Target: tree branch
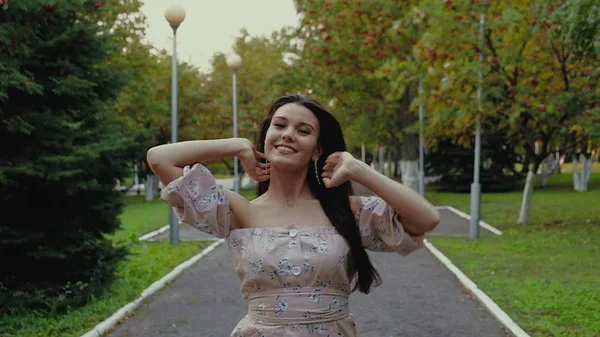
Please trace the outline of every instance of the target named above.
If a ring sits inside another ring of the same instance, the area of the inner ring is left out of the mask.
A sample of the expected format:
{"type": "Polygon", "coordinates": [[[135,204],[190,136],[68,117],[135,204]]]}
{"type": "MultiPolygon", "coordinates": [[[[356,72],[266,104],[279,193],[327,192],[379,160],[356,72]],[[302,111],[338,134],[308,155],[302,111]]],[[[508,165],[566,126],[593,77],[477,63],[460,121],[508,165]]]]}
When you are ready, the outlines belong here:
{"type": "Polygon", "coordinates": [[[548,42],[554,54],[557,58],[560,64],[560,69],[563,83],[565,86],[565,91],[569,91],[570,87],[568,72],[566,65],[568,57],[568,54],[564,53],[558,49],[558,48],[550,38],[549,37],[548,42]]]}
{"type": "MultiPolygon", "coordinates": [[[[493,56],[499,60],[499,58],[497,51],[493,43],[491,36],[491,30],[487,29],[485,35],[485,41],[493,56]]],[[[498,70],[503,73],[509,82],[510,82],[510,77],[506,70],[503,66],[501,66],[499,61],[496,65],[491,65],[493,69],[498,70]]]]}

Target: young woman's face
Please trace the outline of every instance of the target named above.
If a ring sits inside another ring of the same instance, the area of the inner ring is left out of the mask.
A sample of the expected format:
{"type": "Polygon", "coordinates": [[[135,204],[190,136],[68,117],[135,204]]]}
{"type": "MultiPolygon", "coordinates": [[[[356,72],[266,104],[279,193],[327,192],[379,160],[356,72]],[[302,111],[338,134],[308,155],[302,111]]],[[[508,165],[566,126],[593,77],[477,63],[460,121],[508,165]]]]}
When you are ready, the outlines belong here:
{"type": "Polygon", "coordinates": [[[293,166],[299,168],[305,167],[310,160],[317,157],[319,131],[319,123],[317,118],[310,110],[299,104],[290,103],[280,107],[274,114],[266,134],[265,143],[265,154],[269,162],[273,165],[293,166]]]}

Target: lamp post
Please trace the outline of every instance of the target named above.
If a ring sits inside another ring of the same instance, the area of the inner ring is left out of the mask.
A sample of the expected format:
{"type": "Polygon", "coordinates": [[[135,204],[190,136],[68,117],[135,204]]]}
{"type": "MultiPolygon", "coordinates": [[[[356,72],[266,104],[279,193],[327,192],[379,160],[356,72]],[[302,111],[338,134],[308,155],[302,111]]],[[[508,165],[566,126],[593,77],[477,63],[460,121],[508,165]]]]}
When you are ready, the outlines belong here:
{"type": "Polygon", "coordinates": [[[478,87],[477,91],[478,111],[476,117],[475,153],[474,154],[474,179],[471,185],[471,204],[470,239],[477,239],[479,235],[480,209],[481,203],[480,165],[481,161],[480,155],[481,151],[481,126],[480,117],[483,103],[483,66],[484,56],[483,51],[484,47],[485,27],[486,12],[489,4],[489,0],[480,0],[479,3],[483,9],[480,14],[479,55],[478,87]]]}
{"type": "MultiPolygon", "coordinates": [[[[237,94],[237,72],[241,66],[242,60],[240,56],[234,53],[229,56],[226,61],[228,66],[232,71],[232,85],[233,107],[233,138],[238,138],[238,117],[237,94]]],[[[239,166],[237,157],[233,157],[234,165],[234,190],[236,193],[240,193],[240,181],[239,172],[238,166],[239,166]]]]}
{"type": "MultiPolygon", "coordinates": [[[[177,124],[178,120],[177,111],[177,72],[176,33],[179,26],[184,20],[186,15],[185,11],[180,5],[171,5],[165,10],[164,15],[172,28],[173,32],[173,42],[172,65],[171,92],[171,143],[177,143],[177,124]]],[[[171,206],[169,207],[170,241],[172,245],[179,245],[179,224],[178,219],[171,206]]]]}
{"type": "Polygon", "coordinates": [[[423,122],[424,118],[423,113],[424,108],[423,95],[423,82],[422,77],[419,77],[418,85],[419,105],[419,181],[418,190],[420,195],[424,197],[425,191],[425,184],[424,161],[424,139],[423,122]]]}

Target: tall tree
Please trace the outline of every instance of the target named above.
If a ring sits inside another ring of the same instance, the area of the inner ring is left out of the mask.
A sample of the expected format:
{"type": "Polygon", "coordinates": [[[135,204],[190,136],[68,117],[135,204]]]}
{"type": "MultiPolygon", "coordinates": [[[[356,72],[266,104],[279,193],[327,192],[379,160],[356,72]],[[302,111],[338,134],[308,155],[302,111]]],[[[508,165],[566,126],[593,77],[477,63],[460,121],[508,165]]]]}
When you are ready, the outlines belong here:
{"type": "MultiPolygon", "coordinates": [[[[131,45],[128,52],[127,62],[123,63],[134,78],[120,93],[116,105],[119,122],[136,136],[138,149],[131,161],[140,167],[146,178],[146,195],[148,200],[152,200],[157,194],[157,182],[153,174],[146,164],[145,158],[147,150],[152,146],[169,142],[171,138],[171,56],[167,55],[165,51],[157,51],[145,45],[131,45]]],[[[196,67],[183,62],[178,64],[178,105],[177,109],[178,131],[178,140],[185,140],[201,137],[206,133],[206,129],[199,128],[202,113],[209,107],[210,98],[207,94],[206,81],[206,75],[201,74],[196,67]]]]}
{"type": "Polygon", "coordinates": [[[114,190],[115,180],[123,176],[127,161],[132,155],[129,147],[132,142],[115,122],[112,105],[127,76],[122,69],[109,61],[114,54],[120,52],[112,35],[105,34],[98,22],[106,22],[103,10],[96,2],[73,0],[45,1],[29,0],[4,2],[0,32],[0,131],[2,135],[0,165],[1,198],[6,219],[20,219],[16,221],[4,221],[0,226],[0,248],[2,256],[11,257],[0,278],[2,284],[3,310],[8,306],[45,306],[52,304],[70,305],[83,302],[111,278],[117,261],[126,254],[123,248],[113,246],[104,236],[119,227],[118,215],[122,209],[121,195],[114,190]],[[68,294],[65,301],[49,301],[48,297],[68,294]],[[52,273],[40,272],[50,269],[52,273]],[[29,296],[14,296],[25,293],[29,296]],[[28,213],[22,213],[25,206],[28,213]]]}
{"type": "MultiPolygon", "coordinates": [[[[568,46],[571,54],[594,65],[586,70],[586,76],[597,79],[600,75],[600,3],[592,0],[568,0],[558,3],[557,9],[549,16],[555,39],[559,40],[561,44],[568,46]]],[[[600,107],[597,100],[600,95],[597,81],[592,81],[588,87],[588,92],[583,93],[584,99],[578,102],[580,104],[570,107],[574,110],[583,110],[580,114],[574,117],[564,141],[567,149],[566,155],[571,158],[573,168],[574,190],[579,191],[587,191],[589,179],[591,174],[593,155],[597,157],[600,150],[600,107]],[[591,95],[592,100],[584,98],[591,95]],[[587,103],[586,107],[580,106],[587,103]]]]}
{"type": "MultiPolygon", "coordinates": [[[[597,79],[592,77],[596,63],[586,56],[575,54],[569,41],[560,39],[556,31],[557,23],[552,21],[552,15],[563,1],[558,0],[553,2],[525,1],[508,3],[492,2],[487,15],[487,27],[483,36],[483,46],[479,45],[477,30],[479,12],[483,10],[470,0],[445,1],[446,6],[441,6],[434,1],[426,2],[430,21],[438,24],[429,26],[419,44],[421,54],[432,56],[435,62],[430,65],[427,78],[431,92],[429,99],[430,110],[435,110],[438,114],[429,120],[430,128],[434,135],[459,135],[473,124],[474,117],[480,115],[484,124],[484,133],[494,128],[507,134],[507,146],[512,146],[524,156],[524,172],[530,172],[524,194],[525,200],[522,214],[528,214],[527,210],[533,185],[533,177],[549,154],[553,152],[577,116],[585,115],[591,105],[598,100],[596,87],[597,79]],[[477,109],[475,93],[478,83],[476,73],[481,66],[484,72],[484,104],[481,110],[477,109]],[[481,47],[486,56],[484,64],[480,64],[477,54],[481,47]]],[[[527,222],[527,216],[523,215],[520,222],[527,222]]]]}
{"type": "MultiPolygon", "coordinates": [[[[236,38],[231,50],[242,57],[242,67],[237,71],[238,107],[238,133],[240,137],[244,137],[254,141],[257,137],[258,126],[266,116],[269,107],[277,97],[294,90],[287,75],[291,68],[285,61],[285,53],[287,49],[287,29],[274,32],[269,36],[252,36],[243,28],[236,38]]],[[[231,137],[233,132],[232,71],[226,64],[227,55],[223,53],[216,53],[212,59],[212,71],[207,76],[208,95],[211,99],[210,106],[205,107],[211,110],[199,115],[203,129],[211,134],[202,133],[209,138],[220,138],[231,137]]],[[[232,161],[225,158],[222,162],[228,170],[232,170],[232,161]]]]}
{"type": "MultiPolygon", "coordinates": [[[[411,50],[420,32],[413,30],[413,20],[420,20],[421,13],[415,9],[415,1],[334,1],[302,0],[295,3],[302,18],[297,36],[300,41],[298,48],[299,61],[295,63],[295,69],[303,71],[313,95],[333,107],[344,126],[349,127],[354,137],[350,137],[350,144],[354,145],[371,140],[382,146],[390,147],[412,166],[416,168],[418,137],[408,128],[416,120],[414,112],[410,108],[412,100],[416,97],[417,73],[401,82],[391,83],[385,75],[388,70],[384,69],[388,64],[395,64],[411,57],[411,50]]],[[[416,188],[416,170],[409,170],[402,180],[416,188]]]]}

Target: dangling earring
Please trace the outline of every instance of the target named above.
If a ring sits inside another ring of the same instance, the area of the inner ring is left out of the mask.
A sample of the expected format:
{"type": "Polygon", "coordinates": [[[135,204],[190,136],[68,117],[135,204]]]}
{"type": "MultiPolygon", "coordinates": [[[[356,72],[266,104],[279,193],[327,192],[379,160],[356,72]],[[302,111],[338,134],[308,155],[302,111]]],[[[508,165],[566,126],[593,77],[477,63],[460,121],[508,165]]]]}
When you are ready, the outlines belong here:
{"type": "Polygon", "coordinates": [[[321,185],[321,180],[320,182],[319,175],[317,165],[317,160],[314,160],[314,166],[316,179],[318,184],[321,185]]]}

